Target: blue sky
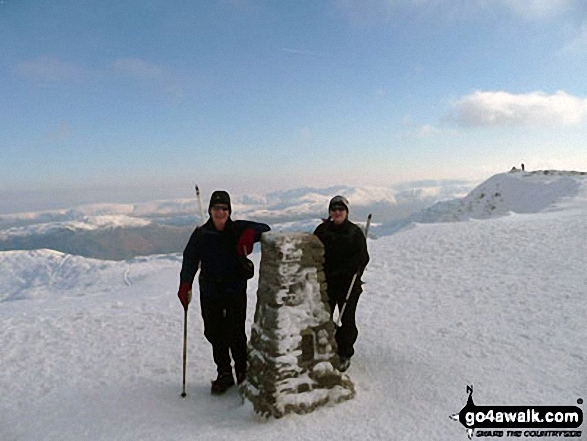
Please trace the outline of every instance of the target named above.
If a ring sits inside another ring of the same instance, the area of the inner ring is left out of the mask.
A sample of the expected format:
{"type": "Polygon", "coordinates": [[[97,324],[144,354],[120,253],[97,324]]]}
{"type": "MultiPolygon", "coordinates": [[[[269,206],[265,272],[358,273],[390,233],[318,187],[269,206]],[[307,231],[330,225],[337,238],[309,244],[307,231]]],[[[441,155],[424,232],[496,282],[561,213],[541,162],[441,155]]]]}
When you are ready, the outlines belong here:
{"type": "Polygon", "coordinates": [[[0,1],[0,212],[96,200],[131,201],[148,198],[192,196],[193,182],[210,189],[220,187],[235,192],[261,192],[312,185],[385,185],[419,179],[483,179],[525,161],[528,169],[551,168],[587,170],[585,148],[587,113],[587,4],[579,0],[413,0],[251,1],[247,0],[189,1],[0,1]]]}

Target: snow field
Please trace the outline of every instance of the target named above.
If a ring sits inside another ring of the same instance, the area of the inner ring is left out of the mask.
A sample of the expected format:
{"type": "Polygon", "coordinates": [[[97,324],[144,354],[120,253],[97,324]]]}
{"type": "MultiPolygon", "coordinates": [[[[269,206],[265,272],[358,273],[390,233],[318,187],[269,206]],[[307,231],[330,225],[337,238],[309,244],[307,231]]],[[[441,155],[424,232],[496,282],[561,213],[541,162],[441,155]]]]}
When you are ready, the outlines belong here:
{"type": "MultiPolygon", "coordinates": [[[[5,440],[259,440],[466,440],[465,428],[448,418],[466,404],[466,385],[474,384],[476,405],[573,405],[587,394],[587,329],[584,324],[587,308],[585,263],[587,259],[587,211],[569,202],[563,209],[454,223],[416,224],[413,228],[368,243],[371,256],[357,313],[360,335],[349,374],[357,389],[356,399],[306,415],[266,421],[255,416],[249,402],[242,405],[235,388],[220,398],[209,395],[210,381],[215,375],[210,346],[203,337],[196,291],[189,312],[187,399],[180,399],[183,311],[176,296],[181,256],[152,256],[125,262],[104,262],[47,252],[0,253],[2,267],[0,301],[0,439],[5,440]]],[[[252,325],[257,278],[249,280],[248,331],[252,325]]],[[[252,255],[258,269],[259,252],[252,255]]]]}

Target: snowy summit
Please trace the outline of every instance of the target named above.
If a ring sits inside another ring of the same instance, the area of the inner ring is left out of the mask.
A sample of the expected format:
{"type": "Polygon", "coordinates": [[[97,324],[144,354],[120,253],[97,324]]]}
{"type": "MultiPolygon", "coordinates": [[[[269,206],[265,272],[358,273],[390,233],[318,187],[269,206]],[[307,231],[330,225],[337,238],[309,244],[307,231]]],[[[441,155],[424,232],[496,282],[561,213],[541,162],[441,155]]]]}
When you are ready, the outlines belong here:
{"type": "MultiPolygon", "coordinates": [[[[215,374],[210,348],[202,334],[202,323],[196,301],[190,306],[188,328],[187,399],[181,399],[183,310],[176,296],[181,259],[178,254],[153,255],[118,261],[90,259],[50,250],[0,252],[0,397],[0,439],[5,440],[260,440],[467,440],[465,427],[449,418],[466,404],[466,386],[474,384],[476,405],[575,405],[587,396],[587,327],[587,272],[587,176],[583,173],[551,171],[531,172],[515,171],[494,176],[460,199],[440,202],[396,225],[380,218],[379,239],[368,241],[371,262],[364,275],[365,285],[356,315],[360,332],[352,365],[346,373],[355,385],[356,395],[352,400],[305,415],[290,414],[278,420],[257,418],[250,402],[242,403],[235,389],[220,397],[210,396],[210,380],[215,374]]],[[[248,282],[247,333],[253,324],[258,275],[248,282]]],[[[251,256],[259,269],[260,253],[251,256]]]]}

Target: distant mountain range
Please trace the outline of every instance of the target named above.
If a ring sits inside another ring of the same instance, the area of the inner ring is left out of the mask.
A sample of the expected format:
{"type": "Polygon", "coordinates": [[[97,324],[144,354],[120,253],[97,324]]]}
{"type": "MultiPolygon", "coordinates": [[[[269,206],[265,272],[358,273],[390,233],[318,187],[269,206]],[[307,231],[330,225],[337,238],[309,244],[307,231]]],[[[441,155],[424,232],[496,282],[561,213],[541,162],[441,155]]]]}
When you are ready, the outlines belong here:
{"type": "MultiPolygon", "coordinates": [[[[175,253],[183,250],[192,231],[202,220],[198,213],[198,205],[195,199],[166,200],[132,204],[101,204],[85,205],[66,210],[56,210],[32,213],[19,213],[0,216],[0,250],[21,250],[50,249],[91,258],[121,260],[140,255],[175,253]]],[[[420,181],[388,187],[362,187],[336,186],[325,188],[303,188],[269,193],[265,195],[232,195],[233,219],[249,219],[267,223],[276,231],[312,231],[327,214],[327,208],[330,198],[337,194],[345,195],[351,202],[351,219],[359,222],[366,218],[368,213],[373,213],[375,223],[403,218],[440,200],[464,196],[472,187],[472,183],[465,181],[420,181]]],[[[208,201],[206,197],[203,204],[206,211],[208,201]]]]}
{"type": "MultiPolygon", "coordinates": [[[[546,171],[530,172],[515,171],[496,175],[474,188],[472,183],[464,181],[423,181],[389,187],[360,187],[336,186],[325,188],[304,188],[270,193],[266,195],[233,195],[233,219],[249,219],[267,223],[276,231],[312,231],[327,214],[328,200],[337,193],[346,196],[351,204],[350,219],[361,224],[369,213],[373,214],[372,237],[392,234],[414,223],[449,222],[478,218],[501,216],[509,212],[526,213],[550,209],[585,190],[586,174],[581,172],[546,171]]],[[[0,216],[0,251],[49,249],[86,257],[110,260],[123,260],[142,255],[178,253],[182,251],[192,231],[202,220],[198,213],[196,198],[129,204],[102,204],[86,205],[67,210],[57,210],[34,213],[20,213],[0,216]]],[[[206,199],[203,203],[206,211],[206,199]]]]}

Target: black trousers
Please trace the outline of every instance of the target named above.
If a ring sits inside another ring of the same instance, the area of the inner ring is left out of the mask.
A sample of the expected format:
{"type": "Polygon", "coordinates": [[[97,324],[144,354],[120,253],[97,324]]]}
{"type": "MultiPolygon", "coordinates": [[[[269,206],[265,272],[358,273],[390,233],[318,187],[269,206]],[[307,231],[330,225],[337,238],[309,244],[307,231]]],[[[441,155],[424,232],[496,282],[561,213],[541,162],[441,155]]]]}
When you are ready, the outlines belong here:
{"type": "Polygon", "coordinates": [[[245,279],[227,282],[200,280],[200,304],[204,327],[204,334],[206,338],[212,345],[214,362],[217,366],[218,373],[232,373],[231,354],[236,373],[245,373],[247,365],[247,337],[245,332],[246,310],[247,302],[246,291],[247,283],[245,279]]]}
{"type": "MultiPolygon", "coordinates": [[[[349,358],[354,355],[354,345],[358,337],[358,329],[356,324],[355,315],[359,298],[362,292],[362,282],[357,279],[347,302],[341,322],[341,327],[336,330],[335,337],[337,343],[339,356],[349,358]]],[[[342,308],[351,283],[327,282],[329,303],[332,315],[334,312],[337,305],[340,312],[342,308]]]]}

